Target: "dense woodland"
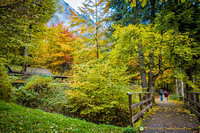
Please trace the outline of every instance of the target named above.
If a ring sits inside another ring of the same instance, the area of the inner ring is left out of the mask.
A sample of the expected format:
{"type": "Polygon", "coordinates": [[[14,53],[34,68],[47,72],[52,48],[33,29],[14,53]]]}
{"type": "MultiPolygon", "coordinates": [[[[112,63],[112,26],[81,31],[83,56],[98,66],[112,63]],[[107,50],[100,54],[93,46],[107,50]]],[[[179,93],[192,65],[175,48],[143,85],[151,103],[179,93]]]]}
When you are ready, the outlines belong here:
{"type": "Polygon", "coordinates": [[[55,112],[70,116],[84,119],[98,123],[112,124],[126,127],[129,123],[129,114],[127,92],[150,92],[154,98],[160,88],[165,89],[173,94],[184,96],[184,92],[191,91],[200,92],[200,4],[199,0],[125,0],[86,0],[80,8],[80,12],[85,15],[88,19],[78,16],[75,12],[71,11],[70,22],[70,26],[65,26],[61,23],[48,27],[46,24],[57,10],[62,11],[62,7],[56,3],[60,0],[8,0],[0,3],[0,98],[9,101],[15,102],[22,105],[33,108],[39,108],[51,112],[55,112]],[[44,68],[49,69],[53,74],[66,76],[69,78],[63,83],[56,83],[51,77],[38,75],[27,78],[24,86],[16,87],[12,86],[12,81],[5,66],[19,67],[21,73],[25,73],[27,67],[44,68]]]}

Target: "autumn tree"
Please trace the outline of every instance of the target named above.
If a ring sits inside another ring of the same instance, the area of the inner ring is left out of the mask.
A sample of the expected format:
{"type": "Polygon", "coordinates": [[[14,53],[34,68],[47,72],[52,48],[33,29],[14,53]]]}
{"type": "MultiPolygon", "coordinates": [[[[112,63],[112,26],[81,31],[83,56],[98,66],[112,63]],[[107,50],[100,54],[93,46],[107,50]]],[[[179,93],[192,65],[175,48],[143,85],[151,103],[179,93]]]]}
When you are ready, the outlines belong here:
{"type": "Polygon", "coordinates": [[[101,53],[106,46],[105,40],[105,36],[106,32],[107,24],[105,20],[108,19],[109,14],[108,5],[110,3],[104,0],[97,0],[93,1],[89,0],[85,0],[82,7],[79,8],[80,12],[85,16],[80,16],[74,12],[72,10],[72,14],[71,19],[72,19],[71,23],[71,27],[73,27],[77,26],[76,30],[83,39],[89,48],[93,50],[91,51],[95,51],[96,57],[94,58],[98,59],[101,57],[101,53]]]}
{"type": "Polygon", "coordinates": [[[64,71],[69,70],[73,62],[73,52],[75,52],[77,47],[82,47],[77,42],[75,47],[75,41],[76,39],[69,30],[68,28],[63,28],[65,27],[61,23],[56,26],[48,27],[46,25],[46,29],[45,32],[41,33],[38,33],[38,38],[40,38],[39,41],[34,42],[36,47],[37,51],[31,50],[30,56],[31,54],[34,58],[33,57],[34,62],[33,65],[46,67],[49,68],[50,68],[55,71],[66,72],[64,71]]]}
{"type": "Polygon", "coordinates": [[[34,0],[26,0],[28,1],[20,0],[18,1],[14,0],[10,0],[8,1],[1,1],[0,8],[0,37],[1,57],[7,59],[8,64],[9,63],[21,65],[23,64],[24,68],[23,71],[25,71],[26,70],[28,54],[28,48],[30,44],[31,46],[31,36],[35,34],[36,32],[41,31],[40,27],[50,20],[53,14],[57,9],[57,3],[56,5],[57,0],[44,0],[40,1],[34,0]]]}

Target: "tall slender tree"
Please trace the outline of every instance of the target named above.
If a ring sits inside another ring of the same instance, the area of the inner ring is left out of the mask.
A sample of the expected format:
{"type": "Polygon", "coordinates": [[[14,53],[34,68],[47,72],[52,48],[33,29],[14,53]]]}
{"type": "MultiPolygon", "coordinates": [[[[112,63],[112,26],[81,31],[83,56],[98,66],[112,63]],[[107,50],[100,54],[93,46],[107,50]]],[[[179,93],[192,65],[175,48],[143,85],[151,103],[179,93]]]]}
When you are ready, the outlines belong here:
{"type": "Polygon", "coordinates": [[[80,17],[79,15],[72,11],[72,15],[71,19],[72,19],[71,23],[71,27],[75,28],[74,27],[74,26],[81,27],[76,29],[81,37],[84,39],[88,46],[89,47],[94,49],[95,46],[96,59],[99,59],[103,50],[103,47],[105,47],[103,42],[104,42],[107,25],[106,21],[108,18],[109,13],[108,6],[109,2],[108,2],[104,0],[97,0],[93,1],[89,0],[85,0],[82,7],[79,8],[80,12],[84,15],[80,17]]]}

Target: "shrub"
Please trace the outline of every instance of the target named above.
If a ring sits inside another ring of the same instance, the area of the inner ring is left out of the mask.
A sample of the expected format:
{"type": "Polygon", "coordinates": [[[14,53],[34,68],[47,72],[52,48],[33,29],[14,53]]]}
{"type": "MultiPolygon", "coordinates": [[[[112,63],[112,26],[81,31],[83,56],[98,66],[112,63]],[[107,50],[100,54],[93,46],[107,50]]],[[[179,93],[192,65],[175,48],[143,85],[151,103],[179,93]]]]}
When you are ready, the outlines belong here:
{"type": "Polygon", "coordinates": [[[7,101],[11,100],[12,95],[11,94],[12,89],[12,85],[9,79],[9,76],[7,75],[7,71],[2,60],[0,58],[0,98],[1,100],[5,100],[7,101]]]}
{"type": "Polygon", "coordinates": [[[178,100],[180,97],[180,95],[174,94],[170,94],[169,97],[170,100],[178,100]]]}
{"type": "Polygon", "coordinates": [[[126,126],[124,133],[136,133],[135,129],[132,127],[128,126],[127,128],[126,126]]]}
{"type": "Polygon", "coordinates": [[[25,86],[17,88],[13,90],[16,102],[20,104],[24,105],[28,107],[34,108],[38,108],[51,112],[64,113],[64,109],[67,101],[65,93],[66,86],[57,85],[56,83],[53,83],[53,79],[51,77],[33,76],[31,79],[26,82],[25,86]]]}
{"type": "Polygon", "coordinates": [[[131,77],[126,74],[127,67],[114,67],[109,64],[109,62],[101,63],[94,61],[95,62],[90,62],[86,64],[78,65],[74,65],[72,71],[73,75],[69,77],[71,77],[71,82],[70,84],[72,88],[66,92],[69,97],[69,103],[68,103],[71,108],[71,113],[74,115],[84,119],[98,123],[102,123],[113,124],[121,126],[125,126],[129,124],[129,114],[127,92],[126,88],[131,77]]]}

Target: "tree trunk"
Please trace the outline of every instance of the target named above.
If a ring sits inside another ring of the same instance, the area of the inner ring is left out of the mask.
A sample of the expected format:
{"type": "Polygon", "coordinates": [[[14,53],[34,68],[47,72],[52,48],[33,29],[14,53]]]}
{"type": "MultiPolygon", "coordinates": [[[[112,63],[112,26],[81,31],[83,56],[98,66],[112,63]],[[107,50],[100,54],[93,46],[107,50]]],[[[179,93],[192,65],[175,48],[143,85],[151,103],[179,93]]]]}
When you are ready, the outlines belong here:
{"type": "Polygon", "coordinates": [[[150,87],[151,91],[152,99],[152,103],[155,104],[155,80],[152,80],[151,83],[151,89],[150,87]]]}
{"type": "Polygon", "coordinates": [[[27,59],[26,59],[28,56],[28,45],[26,43],[24,50],[24,62],[22,68],[22,74],[26,74],[25,73],[27,69],[27,59]]]}
{"type": "Polygon", "coordinates": [[[27,68],[27,64],[28,50],[28,43],[31,42],[31,32],[32,24],[30,24],[28,28],[28,32],[29,36],[28,35],[27,40],[24,50],[24,63],[22,67],[22,74],[24,74],[26,72],[27,68]]]}
{"type": "Polygon", "coordinates": [[[97,24],[98,18],[97,14],[98,16],[97,11],[98,13],[97,6],[97,0],[95,0],[96,8],[96,16],[95,29],[95,33],[96,31],[95,35],[95,39],[96,47],[97,53],[96,51],[97,55],[97,59],[99,59],[99,49],[98,36],[98,25],[97,24]]]}
{"type": "Polygon", "coordinates": [[[156,0],[150,0],[151,10],[151,15],[150,22],[154,24],[154,20],[156,16],[156,14],[155,16],[156,10],[155,5],[156,7],[155,3],[156,5],[156,0]]]}
{"type": "Polygon", "coordinates": [[[154,78],[153,68],[154,64],[154,54],[152,53],[149,54],[150,61],[149,66],[148,65],[150,72],[148,74],[148,89],[151,93],[152,99],[153,97],[152,102],[155,103],[155,79],[157,78],[154,78]]]}
{"type": "MultiPolygon", "coordinates": [[[[188,80],[192,82],[193,84],[193,74],[195,70],[195,68],[191,67],[187,69],[186,72],[186,73],[189,78],[188,80]]],[[[190,87],[188,83],[186,83],[186,90],[188,91],[192,91],[193,89],[191,86],[190,87]]]]}
{"type": "Polygon", "coordinates": [[[176,76],[175,81],[175,92],[178,96],[179,93],[178,91],[179,89],[178,80],[176,76]]]}
{"type": "Polygon", "coordinates": [[[184,84],[182,80],[181,82],[181,94],[183,98],[184,96],[184,84]]]}
{"type": "Polygon", "coordinates": [[[146,72],[145,69],[144,59],[144,55],[142,49],[142,45],[141,44],[137,47],[139,47],[139,51],[138,49],[139,55],[139,59],[140,71],[141,79],[141,83],[143,90],[147,88],[146,72]]]}

